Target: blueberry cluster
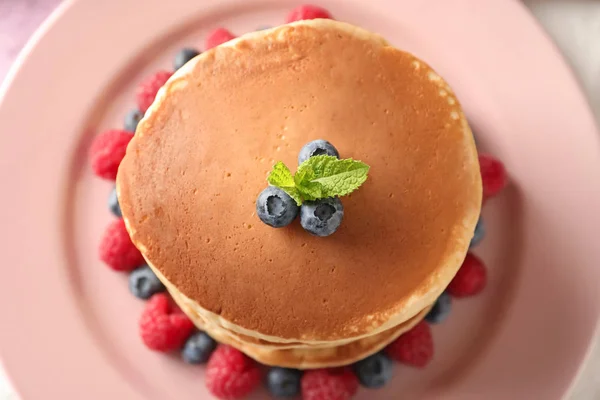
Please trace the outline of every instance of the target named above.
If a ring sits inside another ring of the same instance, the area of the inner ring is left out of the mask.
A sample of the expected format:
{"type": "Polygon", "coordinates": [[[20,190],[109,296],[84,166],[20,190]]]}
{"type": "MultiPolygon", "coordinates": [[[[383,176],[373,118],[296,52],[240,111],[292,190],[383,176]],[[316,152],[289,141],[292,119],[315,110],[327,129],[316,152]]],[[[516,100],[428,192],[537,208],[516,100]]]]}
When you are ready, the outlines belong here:
{"type": "MultiPolygon", "coordinates": [[[[344,214],[344,208],[340,198],[326,198],[313,201],[306,201],[299,207],[294,199],[281,189],[273,186],[269,186],[259,194],[256,204],[257,215],[265,224],[277,228],[289,225],[299,214],[301,226],[310,233],[316,236],[325,237],[334,233],[340,227],[344,214]]],[[[324,140],[316,140],[304,145],[298,156],[299,165],[311,157],[319,155],[327,155],[339,158],[339,152],[332,144],[324,140]]]]}

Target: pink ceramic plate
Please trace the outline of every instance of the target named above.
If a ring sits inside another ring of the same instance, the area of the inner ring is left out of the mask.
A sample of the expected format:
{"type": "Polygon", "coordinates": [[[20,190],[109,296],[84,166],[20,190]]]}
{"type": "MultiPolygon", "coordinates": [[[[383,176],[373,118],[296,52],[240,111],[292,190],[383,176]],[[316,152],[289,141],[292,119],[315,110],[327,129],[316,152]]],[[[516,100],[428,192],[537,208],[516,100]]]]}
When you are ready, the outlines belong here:
{"type": "MultiPolygon", "coordinates": [[[[209,30],[221,24],[241,33],[281,21],[294,4],[287,1],[251,0],[126,0],[114,1],[75,0],[66,3],[52,16],[23,52],[2,90],[0,109],[0,161],[4,194],[0,200],[2,262],[0,350],[8,372],[24,399],[209,399],[203,383],[203,368],[184,365],[178,359],[150,352],[143,347],[137,333],[137,320],[143,305],[129,294],[124,276],[107,270],[96,258],[97,242],[110,217],[105,204],[111,185],[93,177],[86,162],[86,149],[95,133],[109,127],[120,127],[124,114],[133,104],[133,87],[143,76],[159,68],[170,68],[172,55],[184,44],[198,45],[209,30]]],[[[600,312],[600,251],[596,233],[600,223],[600,144],[590,111],[573,77],[556,50],[523,7],[513,0],[403,0],[322,0],[338,19],[349,21],[378,32],[432,64],[455,88],[477,133],[479,145],[505,161],[513,183],[510,189],[485,207],[488,236],[479,252],[490,266],[490,287],[478,298],[456,302],[449,321],[434,328],[436,359],[425,371],[397,366],[395,379],[385,390],[359,394],[358,399],[558,399],[566,392],[586,354],[600,312]]]]}

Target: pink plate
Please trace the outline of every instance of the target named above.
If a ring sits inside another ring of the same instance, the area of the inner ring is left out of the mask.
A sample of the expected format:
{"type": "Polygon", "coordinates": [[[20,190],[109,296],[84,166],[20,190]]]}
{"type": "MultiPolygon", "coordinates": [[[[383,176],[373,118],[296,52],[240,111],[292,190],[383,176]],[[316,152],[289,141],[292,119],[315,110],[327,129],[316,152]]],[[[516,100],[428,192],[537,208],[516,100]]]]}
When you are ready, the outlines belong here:
{"type": "MultiPolygon", "coordinates": [[[[184,44],[198,45],[209,30],[221,24],[238,33],[281,22],[295,3],[281,0],[122,0],[118,1],[72,0],[60,7],[26,47],[1,90],[0,115],[0,172],[5,194],[0,199],[0,229],[3,246],[0,346],[3,361],[23,399],[208,399],[201,367],[188,366],[176,358],[148,352],[137,337],[137,319],[144,304],[129,295],[125,276],[110,271],[97,260],[97,242],[110,217],[105,202],[112,185],[93,177],[86,161],[86,148],[98,130],[121,126],[124,113],[133,106],[134,85],[145,75],[160,68],[171,68],[171,57],[184,44]]],[[[600,250],[596,235],[600,222],[600,144],[591,113],[569,69],[533,19],[515,0],[345,0],[322,0],[338,19],[349,21],[378,32],[432,64],[455,88],[475,129],[480,146],[505,161],[513,183],[509,190],[486,206],[487,238],[478,250],[490,267],[490,286],[480,297],[455,302],[450,320],[434,328],[436,359],[425,371],[397,366],[395,380],[380,392],[361,391],[358,399],[557,399],[563,397],[585,357],[600,313],[600,250]]]]}

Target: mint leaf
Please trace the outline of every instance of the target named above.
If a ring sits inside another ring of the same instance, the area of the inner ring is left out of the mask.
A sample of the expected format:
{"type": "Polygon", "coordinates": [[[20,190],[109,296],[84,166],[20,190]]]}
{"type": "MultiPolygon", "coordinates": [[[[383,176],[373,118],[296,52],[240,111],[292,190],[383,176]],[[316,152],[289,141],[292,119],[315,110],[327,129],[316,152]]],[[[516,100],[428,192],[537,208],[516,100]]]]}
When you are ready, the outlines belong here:
{"type": "Polygon", "coordinates": [[[270,184],[283,190],[295,200],[297,204],[301,205],[303,201],[312,201],[329,197],[339,197],[347,195],[359,188],[366,180],[370,167],[364,163],[351,159],[338,160],[335,156],[321,155],[309,158],[299,166],[295,175],[281,162],[275,164],[267,179],[270,184]]]}
{"type": "Polygon", "coordinates": [[[319,183],[309,181],[305,181],[300,184],[297,188],[304,200],[309,201],[313,201],[322,198],[324,198],[322,188],[319,183]]]}
{"type": "Polygon", "coordinates": [[[294,177],[288,167],[282,162],[277,162],[273,167],[267,179],[269,184],[279,187],[295,187],[294,177]]]}
{"type": "Polygon", "coordinates": [[[301,194],[304,200],[311,201],[316,200],[322,197],[322,192],[321,185],[312,181],[315,177],[314,170],[309,166],[303,168],[299,168],[294,177],[296,187],[301,194]]]}
{"type": "Polygon", "coordinates": [[[370,167],[364,163],[350,159],[346,159],[340,160],[335,157],[326,155],[311,157],[301,164],[294,180],[297,188],[303,195],[307,188],[314,189],[310,194],[317,194],[316,198],[339,197],[349,194],[357,189],[366,181],[370,167]],[[320,187],[320,194],[316,193],[315,187],[320,187]]]}
{"type": "Polygon", "coordinates": [[[268,183],[283,190],[295,200],[298,205],[302,205],[302,199],[298,190],[295,183],[294,177],[291,172],[287,166],[281,162],[277,162],[279,163],[275,164],[269,175],[267,179],[268,183]]]}

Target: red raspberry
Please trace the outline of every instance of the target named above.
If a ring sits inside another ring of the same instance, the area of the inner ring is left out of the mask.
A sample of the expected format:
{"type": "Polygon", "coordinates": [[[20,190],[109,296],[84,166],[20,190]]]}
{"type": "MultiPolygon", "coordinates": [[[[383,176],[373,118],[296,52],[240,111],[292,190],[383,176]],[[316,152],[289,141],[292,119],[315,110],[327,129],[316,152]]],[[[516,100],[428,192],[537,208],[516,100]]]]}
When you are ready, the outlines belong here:
{"type": "Polygon", "coordinates": [[[184,313],[177,308],[172,308],[168,295],[164,293],[159,293],[152,296],[147,303],[139,322],[140,335],[144,343],[149,349],[161,352],[167,352],[180,348],[193,331],[194,325],[184,313]]]}
{"type": "Polygon", "coordinates": [[[467,297],[475,295],[481,292],[484,288],[486,286],[487,278],[486,268],[481,259],[471,253],[468,253],[460,269],[447,288],[446,291],[454,297],[467,297]]]}
{"type": "Polygon", "coordinates": [[[507,174],[504,165],[497,159],[487,154],[479,154],[479,161],[483,187],[483,199],[486,200],[500,193],[507,185],[507,174]]]}
{"type": "Polygon", "coordinates": [[[397,361],[416,367],[423,368],[432,360],[434,351],[433,341],[429,324],[424,321],[422,321],[410,330],[402,335],[385,348],[385,353],[391,358],[397,361]]]}
{"type": "Polygon", "coordinates": [[[100,243],[99,254],[101,260],[114,270],[119,271],[130,271],[144,264],[145,260],[139,251],[134,245],[131,240],[126,229],[123,219],[118,219],[109,224],[105,231],[100,243]]]}
{"type": "Polygon", "coordinates": [[[357,377],[353,374],[351,370],[346,368],[340,369],[323,369],[306,371],[303,376],[301,381],[302,395],[302,400],[348,400],[352,398],[358,390],[359,384],[357,377]]]}
{"type": "Polygon", "coordinates": [[[219,345],[219,347],[214,351],[209,360],[206,369],[206,384],[210,392],[218,398],[223,400],[236,399],[243,397],[247,395],[260,385],[261,379],[261,373],[258,364],[238,350],[232,347],[225,345],[219,345]]]}
{"type": "Polygon", "coordinates": [[[122,130],[109,130],[96,136],[89,150],[89,159],[94,173],[101,178],[115,180],[116,178],[119,165],[125,155],[127,146],[129,142],[133,137],[132,133],[122,130]]]}
{"type": "Polygon", "coordinates": [[[323,8],[313,5],[301,5],[290,12],[286,18],[286,23],[290,23],[296,21],[303,20],[320,19],[333,19],[331,15],[328,11],[323,8]]]}
{"type": "Polygon", "coordinates": [[[226,29],[221,27],[213,31],[206,39],[205,45],[205,49],[208,50],[236,38],[230,31],[226,29]]]}
{"type": "Polygon", "coordinates": [[[172,72],[166,71],[160,71],[155,74],[145,79],[138,87],[136,97],[139,110],[143,113],[151,106],[159,90],[172,75],[172,72]]]}

